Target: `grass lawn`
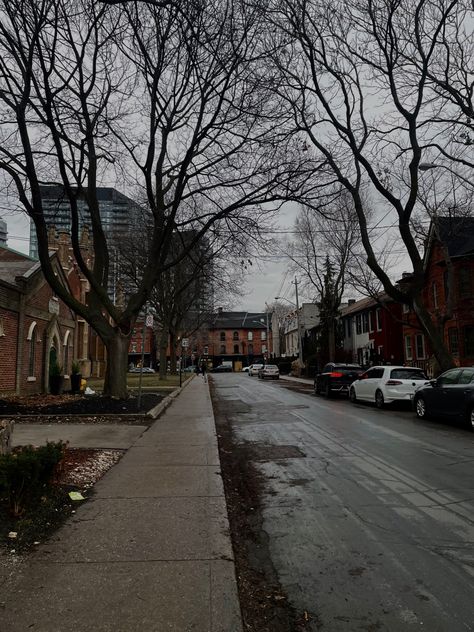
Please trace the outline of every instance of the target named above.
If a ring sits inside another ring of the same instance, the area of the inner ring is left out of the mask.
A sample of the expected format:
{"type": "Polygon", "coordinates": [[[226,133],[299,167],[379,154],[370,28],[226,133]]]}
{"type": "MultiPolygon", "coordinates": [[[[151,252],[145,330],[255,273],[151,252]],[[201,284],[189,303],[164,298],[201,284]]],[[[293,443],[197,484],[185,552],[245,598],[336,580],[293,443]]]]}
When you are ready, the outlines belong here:
{"type": "MultiPolygon", "coordinates": [[[[159,373],[154,374],[143,374],[142,379],[142,390],[147,391],[151,390],[155,391],[158,389],[172,389],[179,385],[179,375],[168,375],[165,380],[160,380],[159,373]]],[[[104,378],[87,378],[87,386],[94,390],[99,391],[103,391],[104,378]]],[[[130,390],[138,390],[140,375],[131,373],[133,374],[127,374],[127,385],[130,390]]],[[[182,380],[183,384],[187,380],[190,374],[182,374],[182,380]]]]}

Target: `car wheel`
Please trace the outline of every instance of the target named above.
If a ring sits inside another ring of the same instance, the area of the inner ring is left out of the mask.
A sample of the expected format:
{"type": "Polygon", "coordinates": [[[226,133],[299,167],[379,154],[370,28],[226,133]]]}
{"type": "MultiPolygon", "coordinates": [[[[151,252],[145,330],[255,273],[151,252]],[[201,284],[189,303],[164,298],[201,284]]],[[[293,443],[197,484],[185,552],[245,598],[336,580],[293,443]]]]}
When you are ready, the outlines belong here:
{"type": "Polygon", "coordinates": [[[375,394],[375,403],[378,409],[382,409],[384,406],[384,397],[382,391],[378,390],[377,390],[375,394]]]}
{"type": "Polygon", "coordinates": [[[357,398],[356,393],[354,388],[352,387],[349,392],[349,398],[352,403],[356,403],[357,402],[357,398]]]}
{"type": "Polygon", "coordinates": [[[324,392],[324,396],[327,398],[331,398],[332,394],[331,389],[329,383],[327,383],[324,392]]]}
{"type": "Polygon", "coordinates": [[[423,419],[427,417],[427,412],[426,403],[423,397],[419,396],[421,397],[416,398],[415,403],[415,411],[418,418],[423,419]]]}
{"type": "Polygon", "coordinates": [[[470,411],[468,413],[468,420],[467,418],[468,423],[468,427],[473,431],[474,431],[474,407],[471,407],[470,411]]]}

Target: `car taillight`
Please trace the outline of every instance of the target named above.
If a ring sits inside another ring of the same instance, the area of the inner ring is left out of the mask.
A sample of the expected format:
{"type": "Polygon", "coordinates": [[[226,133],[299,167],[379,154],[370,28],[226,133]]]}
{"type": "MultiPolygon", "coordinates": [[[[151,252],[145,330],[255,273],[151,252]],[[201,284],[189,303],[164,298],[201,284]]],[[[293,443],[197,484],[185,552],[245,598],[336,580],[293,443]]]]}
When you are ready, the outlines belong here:
{"type": "Polygon", "coordinates": [[[390,380],[387,381],[386,384],[388,386],[402,385],[403,383],[402,381],[390,379],[390,380]]]}
{"type": "Polygon", "coordinates": [[[343,373],[337,372],[331,372],[329,377],[338,378],[343,376],[343,373]]]}

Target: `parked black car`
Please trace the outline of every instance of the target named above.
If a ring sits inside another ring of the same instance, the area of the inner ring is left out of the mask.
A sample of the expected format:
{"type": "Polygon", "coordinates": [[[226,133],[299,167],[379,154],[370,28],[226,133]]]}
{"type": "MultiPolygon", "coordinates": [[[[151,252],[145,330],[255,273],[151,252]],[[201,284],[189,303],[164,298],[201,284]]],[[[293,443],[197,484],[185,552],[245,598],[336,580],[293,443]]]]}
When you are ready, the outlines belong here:
{"type": "Polygon", "coordinates": [[[314,381],[314,391],[316,395],[324,394],[327,398],[337,393],[348,394],[350,385],[364,372],[363,368],[359,365],[355,364],[333,363],[327,363],[321,372],[316,375],[314,381]]]}
{"type": "Polygon", "coordinates": [[[448,419],[455,419],[466,423],[474,431],[474,367],[460,367],[446,371],[435,380],[431,380],[429,385],[423,386],[415,392],[413,401],[416,414],[419,418],[425,418],[432,416],[448,419]]]}

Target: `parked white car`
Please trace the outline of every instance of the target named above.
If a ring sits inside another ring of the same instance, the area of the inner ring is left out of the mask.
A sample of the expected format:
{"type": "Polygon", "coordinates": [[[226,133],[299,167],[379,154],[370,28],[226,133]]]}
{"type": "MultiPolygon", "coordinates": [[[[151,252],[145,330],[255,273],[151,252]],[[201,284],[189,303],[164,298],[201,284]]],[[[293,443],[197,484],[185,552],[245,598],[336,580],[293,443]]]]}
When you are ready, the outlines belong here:
{"type": "Polygon", "coordinates": [[[373,402],[381,409],[385,404],[389,404],[396,401],[411,401],[416,389],[425,384],[429,384],[429,380],[422,370],[415,367],[393,366],[375,366],[366,371],[354,382],[350,385],[349,396],[350,400],[354,403],[359,400],[373,402]]]}
{"type": "Polygon", "coordinates": [[[253,364],[249,366],[248,375],[251,376],[258,375],[258,371],[263,367],[263,364],[253,364]]]}

